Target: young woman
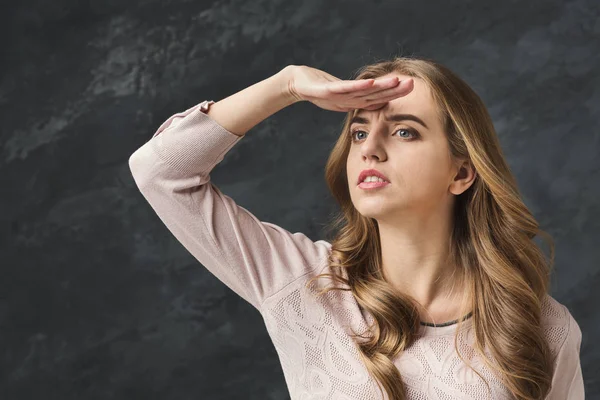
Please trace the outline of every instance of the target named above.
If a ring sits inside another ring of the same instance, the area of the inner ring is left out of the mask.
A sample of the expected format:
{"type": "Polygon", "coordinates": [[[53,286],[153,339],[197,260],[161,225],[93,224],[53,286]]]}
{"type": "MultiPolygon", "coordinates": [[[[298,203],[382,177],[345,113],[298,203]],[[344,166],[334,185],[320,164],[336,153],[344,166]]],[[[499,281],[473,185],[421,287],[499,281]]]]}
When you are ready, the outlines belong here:
{"type": "Polygon", "coordinates": [[[274,75],[218,102],[205,101],[166,120],[148,141],[130,156],[129,165],[140,191],[170,231],[203,266],[260,312],[279,356],[292,399],[416,399],[585,399],[579,356],[582,333],[568,309],[548,294],[554,251],[552,239],[542,230],[523,202],[503,154],[490,117],[481,99],[466,83],[441,64],[425,59],[399,57],[363,67],[354,80],[343,80],[308,66],[289,66],[274,75]],[[313,241],[300,232],[292,233],[272,223],[261,221],[219,190],[210,180],[210,172],[251,128],[283,108],[299,101],[308,101],[325,110],[346,112],[345,124],[326,164],[325,179],[340,208],[333,239],[313,241]],[[550,240],[551,256],[548,261],[533,240],[538,233],[550,240]]]}

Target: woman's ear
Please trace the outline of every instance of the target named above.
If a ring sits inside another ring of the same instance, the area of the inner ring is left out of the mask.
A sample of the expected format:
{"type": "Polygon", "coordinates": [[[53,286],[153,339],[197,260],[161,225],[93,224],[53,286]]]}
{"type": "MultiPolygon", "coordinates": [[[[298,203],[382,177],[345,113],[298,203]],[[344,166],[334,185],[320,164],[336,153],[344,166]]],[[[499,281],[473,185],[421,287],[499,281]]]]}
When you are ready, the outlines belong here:
{"type": "Polygon", "coordinates": [[[460,195],[470,187],[473,183],[477,175],[477,173],[474,168],[472,164],[469,160],[460,161],[457,171],[449,188],[450,192],[456,195],[460,195]]]}

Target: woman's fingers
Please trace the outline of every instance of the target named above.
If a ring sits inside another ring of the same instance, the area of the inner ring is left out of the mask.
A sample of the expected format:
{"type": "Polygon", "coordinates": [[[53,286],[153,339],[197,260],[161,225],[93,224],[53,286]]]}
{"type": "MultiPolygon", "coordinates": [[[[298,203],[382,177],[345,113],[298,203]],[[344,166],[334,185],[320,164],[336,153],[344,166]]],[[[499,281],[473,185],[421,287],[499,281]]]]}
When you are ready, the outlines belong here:
{"type": "Polygon", "coordinates": [[[376,79],[371,87],[365,89],[359,90],[354,91],[348,94],[358,97],[376,93],[383,90],[398,87],[399,83],[399,79],[396,77],[392,77],[390,78],[384,78],[386,79],[380,78],[376,79]]]}
{"type": "Polygon", "coordinates": [[[387,103],[397,98],[407,95],[413,88],[413,83],[409,80],[401,81],[401,84],[395,87],[381,90],[362,97],[356,97],[352,96],[348,100],[355,104],[360,103],[353,109],[363,109],[371,111],[379,109],[387,105],[387,103]]]}
{"type": "Polygon", "coordinates": [[[362,104],[356,107],[371,110],[375,110],[384,106],[390,101],[409,93],[412,86],[411,78],[403,81],[399,81],[398,77],[390,77],[388,78],[381,78],[375,79],[370,87],[363,89],[358,89],[361,85],[355,83],[362,80],[348,81],[340,81],[337,89],[354,88],[355,90],[335,94],[341,95],[345,97],[348,96],[346,100],[356,104],[357,101],[362,104]]]}
{"type": "Polygon", "coordinates": [[[342,94],[354,92],[359,90],[363,90],[369,87],[374,83],[374,79],[364,79],[360,80],[344,80],[336,81],[331,83],[328,88],[329,92],[336,94],[342,94]]]}
{"type": "Polygon", "coordinates": [[[381,90],[374,93],[368,93],[363,95],[356,96],[354,97],[361,100],[372,101],[377,101],[392,97],[392,99],[408,93],[408,89],[410,85],[408,80],[404,80],[394,87],[386,89],[381,90]]]}

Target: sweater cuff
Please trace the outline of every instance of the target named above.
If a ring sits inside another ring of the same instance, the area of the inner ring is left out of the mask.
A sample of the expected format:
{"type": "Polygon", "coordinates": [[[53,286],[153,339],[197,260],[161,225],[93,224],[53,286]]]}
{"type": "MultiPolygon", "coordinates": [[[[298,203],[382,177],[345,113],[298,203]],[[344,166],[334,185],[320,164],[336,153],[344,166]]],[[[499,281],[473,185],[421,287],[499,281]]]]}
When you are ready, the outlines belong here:
{"type": "Polygon", "coordinates": [[[175,114],[165,121],[157,130],[151,139],[152,147],[161,159],[173,167],[181,171],[194,174],[208,172],[223,159],[224,155],[244,136],[239,136],[227,130],[205,113],[208,108],[215,101],[205,101],[183,112],[175,114]]]}

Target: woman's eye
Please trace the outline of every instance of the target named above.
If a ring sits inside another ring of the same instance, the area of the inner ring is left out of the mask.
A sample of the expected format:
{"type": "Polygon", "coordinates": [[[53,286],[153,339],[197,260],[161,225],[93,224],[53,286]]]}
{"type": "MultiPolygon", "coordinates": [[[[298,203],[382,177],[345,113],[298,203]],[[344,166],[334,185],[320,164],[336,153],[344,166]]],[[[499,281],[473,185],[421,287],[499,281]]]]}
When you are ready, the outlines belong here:
{"type": "Polygon", "coordinates": [[[415,132],[411,129],[407,129],[401,128],[394,133],[399,132],[407,132],[410,136],[399,135],[402,137],[415,137],[417,136],[415,132]]]}
{"type": "MultiPolygon", "coordinates": [[[[418,135],[416,131],[412,129],[404,128],[400,128],[395,131],[394,134],[400,132],[402,133],[398,135],[403,138],[412,139],[413,139],[419,136],[418,135]]],[[[365,133],[365,131],[359,130],[355,130],[351,132],[351,137],[353,141],[356,141],[355,136],[355,134],[360,133],[360,132],[365,133]]]]}

